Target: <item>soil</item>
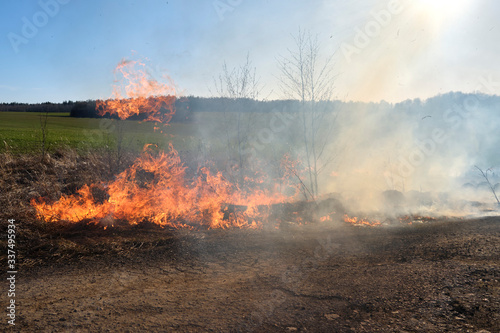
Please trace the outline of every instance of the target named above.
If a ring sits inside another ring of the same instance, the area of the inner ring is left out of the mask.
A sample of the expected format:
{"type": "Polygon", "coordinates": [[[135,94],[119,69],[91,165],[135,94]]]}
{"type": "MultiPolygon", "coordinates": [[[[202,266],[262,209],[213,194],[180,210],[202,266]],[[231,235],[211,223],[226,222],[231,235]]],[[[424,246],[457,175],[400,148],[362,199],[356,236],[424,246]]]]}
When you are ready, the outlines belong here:
{"type": "MultiPolygon", "coordinates": [[[[27,231],[19,237],[19,266],[16,284],[16,325],[8,330],[23,332],[335,332],[500,332],[500,217],[486,217],[470,220],[437,220],[409,225],[362,227],[330,222],[310,225],[282,225],[279,230],[169,230],[151,226],[104,228],[85,224],[69,227],[33,228],[43,240],[36,241],[34,235],[28,243],[21,238],[28,239],[27,231]]],[[[0,329],[4,330],[8,326],[4,317],[0,329]]]]}

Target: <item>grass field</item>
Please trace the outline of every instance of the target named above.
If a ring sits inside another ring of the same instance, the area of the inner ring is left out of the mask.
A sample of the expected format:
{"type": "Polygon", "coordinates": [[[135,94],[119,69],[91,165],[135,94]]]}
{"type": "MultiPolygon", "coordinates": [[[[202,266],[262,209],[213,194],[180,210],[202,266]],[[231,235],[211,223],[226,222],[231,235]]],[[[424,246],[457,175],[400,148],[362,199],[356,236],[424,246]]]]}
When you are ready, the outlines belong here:
{"type": "MultiPolygon", "coordinates": [[[[156,125],[160,129],[154,130],[155,124],[150,122],[145,122],[122,120],[78,118],[70,117],[68,113],[48,113],[46,130],[47,136],[46,145],[49,151],[65,148],[73,148],[83,152],[92,149],[109,147],[114,150],[117,145],[117,138],[122,137],[122,148],[133,151],[140,151],[146,143],[156,144],[161,148],[165,148],[171,141],[178,150],[191,148],[200,141],[196,137],[196,126],[192,124],[177,123],[164,127],[156,125]]],[[[42,146],[42,123],[46,114],[22,112],[0,112],[0,152],[9,151],[13,153],[29,153],[39,151],[42,146]]]]}

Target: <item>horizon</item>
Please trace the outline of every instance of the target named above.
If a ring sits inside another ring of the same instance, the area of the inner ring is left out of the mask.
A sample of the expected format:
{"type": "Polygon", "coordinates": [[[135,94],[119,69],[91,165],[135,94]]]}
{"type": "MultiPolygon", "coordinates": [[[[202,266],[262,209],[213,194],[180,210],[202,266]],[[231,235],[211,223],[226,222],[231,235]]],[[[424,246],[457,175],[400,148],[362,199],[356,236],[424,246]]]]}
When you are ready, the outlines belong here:
{"type": "MultiPolygon", "coordinates": [[[[423,99],[418,97],[414,98],[410,98],[395,102],[391,102],[383,100],[375,101],[366,101],[344,100],[335,98],[328,100],[323,100],[327,102],[338,102],[347,104],[351,103],[370,104],[383,104],[385,103],[394,106],[406,102],[410,102],[419,101],[424,103],[432,99],[455,94],[461,94],[465,96],[471,95],[476,96],[496,97],[500,99],[500,94],[489,94],[480,92],[447,91],[449,92],[440,93],[423,99]]],[[[299,101],[301,100],[295,99],[280,98],[278,99],[259,99],[248,97],[235,98],[219,96],[207,96],[185,95],[164,95],[167,96],[174,96],[178,99],[185,98],[201,98],[208,99],[215,98],[236,99],[234,100],[243,99],[248,99],[260,102],[299,101]]],[[[22,102],[18,101],[8,102],[0,102],[1,105],[18,104],[23,104],[32,105],[49,103],[54,104],[72,103],[89,102],[100,100],[107,100],[105,99],[89,99],[85,100],[67,100],[56,102],[51,101],[35,102],[22,102]]],[[[149,96],[154,98],[157,96],[149,96]]],[[[130,97],[125,99],[131,99],[130,97]]]]}
{"type": "Polygon", "coordinates": [[[500,29],[496,28],[495,12],[500,12],[500,3],[484,0],[474,2],[470,0],[451,1],[367,0],[349,3],[314,0],[311,4],[296,0],[282,3],[231,1],[164,1],[154,0],[139,4],[129,0],[118,3],[107,1],[89,1],[84,3],[68,0],[35,0],[28,2],[4,4],[4,18],[0,24],[4,36],[0,43],[4,65],[0,70],[0,103],[35,103],[73,101],[111,98],[115,67],[124,59],[145,61],[150,75],[159,79],[166,75],[174,81],[174,87],[179,94],[206,97],[217,97],[213,80],[221,74],[224,63],[231,69],[241,66],[248,55],[262,87],[262,98],[273,100],[287,99],[279,88],[279,71],[277,60],[294,47],[293,38],[300,28],[318,38],[320,62],[332,55],[335,91],[334,100],[378,103],[383,101],[393,104],[418,98],[423,100],[450,92],[500,94],[500,74],[495,63],[500,53],[500,29]]]}

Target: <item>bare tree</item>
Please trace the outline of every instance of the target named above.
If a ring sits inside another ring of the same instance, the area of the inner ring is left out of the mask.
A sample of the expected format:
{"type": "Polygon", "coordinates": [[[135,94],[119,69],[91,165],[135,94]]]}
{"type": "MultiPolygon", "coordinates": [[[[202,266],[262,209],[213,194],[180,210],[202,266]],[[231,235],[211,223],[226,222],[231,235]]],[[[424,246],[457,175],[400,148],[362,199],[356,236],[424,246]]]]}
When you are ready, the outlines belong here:
{"type": "Polygon", "coordinates": [[[278,64],[281,74],[280,81],[281,87],[287,98],[298,99],[301,103],[301,119],[303,142],[305,153],[305,163],[308,173],[308,191],[303,191],[307,199],[307,193],[314,199],[319,193],[318,176],[328,163],[332,161],[333,155],[325,156],[328,143],[335,122],[331,119],[326,119],[333,114],[323,107],[333,98],[333,85],[334,79],[332,61],[333,54],[320,63],[320,49],[317,36],[313,37],[310,33],[299,29],[298,34],[294,36],[295,48],[287,50],[289,54],[278,57],[278,64]]]}
{"type": "Polygon", "coordinates": [[[226,63],[224,61],[222,73],[215,80],[214,78],[216,92],[222,97],[226,97],[234,99],[245,98],[258,99],[260,92],[260,88],[259,83],[256,77],[256,68],[252,67],[252,66],[248,52],[245,63],[239,67],[229,70],[226,63]]]}
{"type": "Polygon", "coordinates": [[[479,171],[485,179],[491,190],[496,200],[498,205],[500,205],[500,201],[497,195],[493,185],[491,183],[488,176],[488,172],[491,172],[491,168],[486,170],[485,172],[477,166],[475,166],[479,171]]]}
{"type": "MultiPolygon", "coordinates": [[[[222,72],[214,81],[215,90],[220,97],[228,98],[235,102],[242,99],[258,99],[261,89],[258,81],[256,77],[256,70],[251,63],[249,54],[247,54],[245,63],[241,66],[229,69],[225,61],[222,67],[222,72]]],[[[243,176],[242,171],[245,163],[243,151],[248,142],[251,128],[253,123],[253,114],[249,113],[244,113],[243,110],[234,110],[234,113],[228,114],[225,109],[223,115],[224,119],[225,139],[229,155],[233,151],[237,151],[237,167],[239,171],[239,177],[241,182],[243,176]]]]}

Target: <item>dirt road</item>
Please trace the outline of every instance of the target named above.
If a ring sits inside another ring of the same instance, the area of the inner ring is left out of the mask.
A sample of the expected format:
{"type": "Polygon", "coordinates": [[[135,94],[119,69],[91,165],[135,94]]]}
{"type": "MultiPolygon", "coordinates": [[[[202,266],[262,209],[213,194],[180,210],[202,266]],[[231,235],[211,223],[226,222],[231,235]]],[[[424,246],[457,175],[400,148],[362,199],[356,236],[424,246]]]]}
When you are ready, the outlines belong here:
{"type": "Polygon", "coordinates": [[[14,331],[27,332],[316,332],[500,332],[500,218],[484,218],[468,221],[449,221],[407,226],[369,228],[344,225],[294,226],[280,231],[214,230],[204,232],[147,230],[124,235],[107,235],[90,240],[74,234],[65,238],[66,242],[89,244],[95,248],[91,255],[84,253],[66,261],[59,259],[57,253],[39,263],[20,269],[16,289],[17,316],[14,331]],[[94,250],[107,241],[107,249],[115,247],[120,251],[94,250]]]}

